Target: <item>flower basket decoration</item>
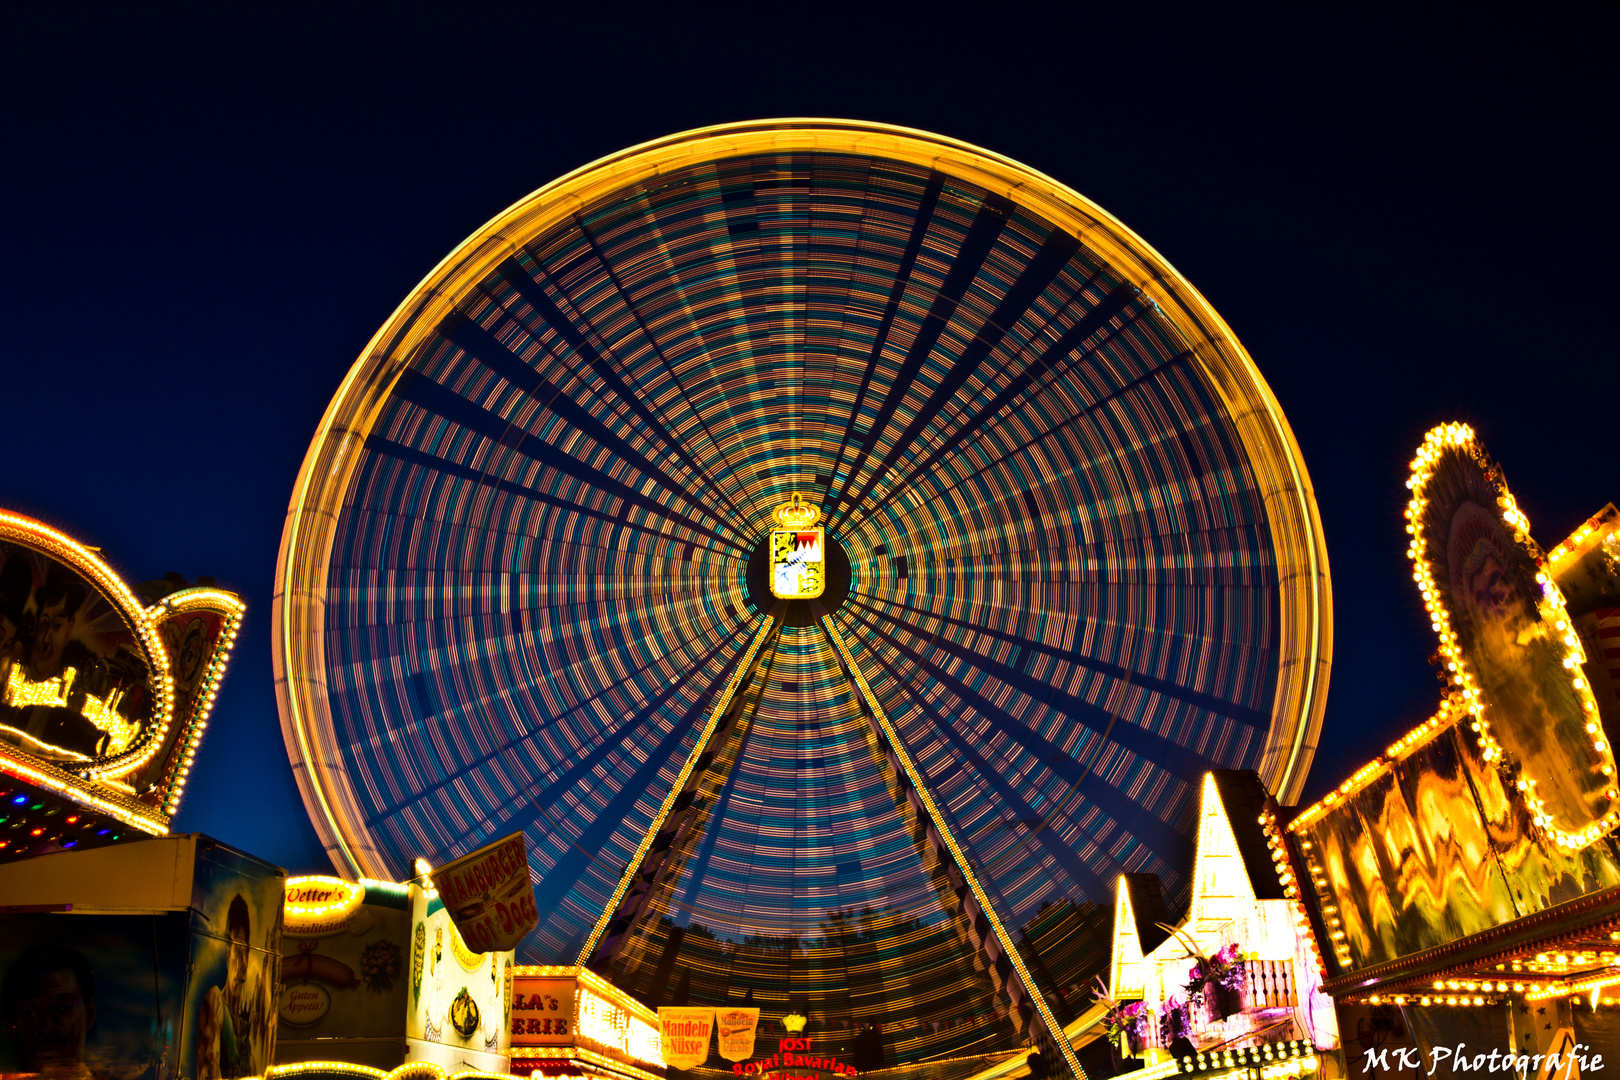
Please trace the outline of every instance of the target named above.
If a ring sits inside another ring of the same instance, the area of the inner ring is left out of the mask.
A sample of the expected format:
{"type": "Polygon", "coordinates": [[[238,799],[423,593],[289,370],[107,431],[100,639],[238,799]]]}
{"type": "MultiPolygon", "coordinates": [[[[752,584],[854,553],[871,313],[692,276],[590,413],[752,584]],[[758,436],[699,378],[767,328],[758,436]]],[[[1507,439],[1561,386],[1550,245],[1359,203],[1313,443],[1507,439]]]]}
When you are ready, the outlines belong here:
{"type": "Polygon", "coordinates": [[[1235,943],[1226,945],[1211,956],[1203,955],[1193,940],[1181,930],[1161,923],[1156,925],[1178,938],[1188,949],[1187,958],[1196,962],[1188,971],[1189,980],[1186,985],[1189,1005],[1203,1005],[1211,1021],[1220,1021],[1242,1011],[1242,992],[1244,972],[1240,951],[1235,943]]]}
{"type": "Polygon", "coordinates": [[[1095,999],[1106,1007],[1107,1011],[1102,1020],[1105,1032],[1111,1046],[1118,1048],[1122,1054],[1133,1056],[1141,1053],[1147,1045],[1148,1009],[1141,1000],[1121,1001],[1112,998],[1100,978],[1094,978],[1095,999]]]}
{"type": "Polygon", "coordinates": [[[1161,1005],[1159,1022],[1160,1044],[1167,1049],[1177,1038],[1190,1036],[1191,1030],[1188,1003],[1179,996],[1173,994],[1161,1005]]]}

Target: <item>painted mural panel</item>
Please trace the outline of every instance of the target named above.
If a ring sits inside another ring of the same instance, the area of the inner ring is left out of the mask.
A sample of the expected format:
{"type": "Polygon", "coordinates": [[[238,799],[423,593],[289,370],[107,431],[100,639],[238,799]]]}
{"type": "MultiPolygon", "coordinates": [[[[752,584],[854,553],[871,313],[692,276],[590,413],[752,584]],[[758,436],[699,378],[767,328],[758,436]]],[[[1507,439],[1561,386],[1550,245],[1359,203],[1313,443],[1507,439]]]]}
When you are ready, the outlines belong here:
{"type": "MultiPolygon", "coordinates": [[[[301,925],[290,922],[284,929],[279,1044],[285,1047],[314,1040],[398,1037],[403,1036],[411,982],[411,921],[408,889],[373,883],[359,887],[361,899],[330,918],[301,925]]],[[[303,1060],[283,1053],[283,1060],[303,1060]]]]}
{"type": "Polygon", "coordinates": [[[277,867],[226,848],[198,846],[193,881],[191,975],[184,1008],[189,1022],[182,1028],[181,1059],[193,1070],[185,1074],[198,1080],[222,1080],[259,1075],[273,1062],[277,1023],[277,987],[280,977],[284,873],[277,867]]]}
{"type": "Polygon", "coordinates": [[[513,974],[513,952],[472,952],[461,939],[449,914],[436,895],[417,888],[412,890],[412,938],[410,1003],[406,1032],[409,1037],[448,1047],[501,1055],[509,1055],[513,974]]]}
{"type": "Polygon", "coordinates": [[[1309,832],[1307,861],[1321,866],[1339,918],[1358,964],[1377,962],[1472,933],[1513,916],[1499,868],[1490,857],[1485,821],[1473,799],[1450,731],[1356,793],[1309,832]]]}
{"type": "Polygon", "coordinates": [[[1341,920],[1355,968],[1380,963],[1454,940],[1620,882],[1620,868],[1606,844],[1593,845],[1572,854],[1538,838],[1522,800],[1512,797],[1500,772],[1483,761],[1477,745],[1454,727],[1444,731],[1311,824],[1302,832],[1303,850],[1319,881],[1318,894],[1325,917],[1341,920]]]}
{"type": "Polygon", "coordinates": [[[1599,843],[1572,851],[1553,843],[1534,826],[1529,808],[1511,789],[1503,772],[1484,760],[1478,743],[1457,731],[1454,736],[1471,790],[1487,828],[1491,853],[1508,885],[1516,916],[1521,917],[1577,898],[1587,893],[1620,884],[1620,861],[1615,860],[1613,844],[1599,843]]]}
{"type": "Polygon", "coordinates": [[[1477,682],[1480,721],[1526,784],[1526,795],[1550,827],[1576,834],[1600,819],[1612,807],[1613,759],[1599,738],[1596,750],[1588,725],[1596,721],[1591,692],[1567,659],[1577,640],[1559,592],[1534,561],[1538,553],[1509,502],[1498,470],[1478,448],[1447,450],[1433,462],[1414,521],[1429,566],[1431,594],[1449,619],[1464,668],[1477,682]]]}
{"type": "Polygon", "coordinates": [[[1594,686],[1608,676],[1603,617],[1615,595],[1609,547],[1620,515],[1609,506],[1544,558],[1497,465],[1466,425],[1448,424],[1429,431],[1413,462],[1407,518],[1414,578],[1438,640],[1435,661],[1449,689],[1437,713],[1290,825],[1305,858],[1341,969],[1366,967],[1458,939],[1620,883],[1620,849],[1611,834],[1620,821],[1615,757],[1594,686]],[[1559,585],[1567,579],[1572,607],[1559,585]]]}
{"type": "Polygon", "coordinates": [[[176,1075],[175,1049],[189,940],[187,915],[179,913],[153,916],[77,916],[53,914],[15,915],[0,921],[0,1022],[5,1034],[0,1049],[0,1073],[54,1073],[67,1076],[89,1074],[109,1080],[155,1080],[176,1075]]]}
{"type": "Polygon", "coordinates": [[[158,790],[184,771],[184,756],[187,745],[188,723],[195,717],[206,717],[212,691],[217,685],[217,672],[211,670],[211,663],[224,647],[228,649],[239,615],[193,602],[161,623],[159,630],[166,651],[171,660],[176,722],[164,733],[160,746],[147,762],[123,779],[139,794],[158,790]]]}
{"type": "Polygon", "coordinates": [[[39,551],[0,540],[0,739],[41,760],[67,766],[113,759],[135,748],[163,718],[155,707],[146,652],[122,607],[78,570],[39,551]]]}

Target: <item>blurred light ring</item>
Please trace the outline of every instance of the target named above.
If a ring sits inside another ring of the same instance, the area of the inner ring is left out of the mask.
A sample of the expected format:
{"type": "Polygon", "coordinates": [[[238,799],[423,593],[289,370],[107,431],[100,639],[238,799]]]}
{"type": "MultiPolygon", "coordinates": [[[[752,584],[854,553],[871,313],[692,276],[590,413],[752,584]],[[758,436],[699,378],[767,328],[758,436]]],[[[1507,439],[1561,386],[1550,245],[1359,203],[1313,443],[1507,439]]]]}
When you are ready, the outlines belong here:
{"type": "MultiPolygon", "coordinates": [[[[1143,241],[1076,193],[1007,159],[918,131],[837,121],[781,120],[686,132],[611,156],[546,186],[499,215],[437,266],[375,336],[330,404],[301,470],[284,531],[273,612],[276,676],[284,730],[306,805],[337,866],[349,874],[397,878],[417,853],[437,862],[525,824],[544,876],[604,813],[624,818],[592,856],[619,849],[651,811],[602,779],[610,760],[628,768],[659,745],[674,761],[647,774],[653,789],[677,771],[704,703],[758,623],[742,594],[741,567],[775,505],[796,489],[820,504],[852,559],[852,594],[837,618],[876,693],[926,770],[930,755],[1019,763],[1003,797],[1047,808],[1035,840],[1020,839],[995,797],[967,806],[952,828],[991,872],[1012,925],[1057,888],[1086,896],[1112,871],[1156,865],[1173,884],[1186,873],[1150,852],[1189,813],[1188,772],[1208,765],[1258,768],[1284,803],[1298,795],[1321,721],[1332,641],[1327,563],[1308,475],[1274,398],[1218,314],[1143,241]],[[1029,360],[1119,289],[1125,317],[1035,364],[1029,360]],[[566,791],[566,813],[527,804],[578,759],[595,771],[566,791]],[[841,461],[849,506],[832,506],[812,475],[841,461]],[[592,545],[610,521],[641,526],[637,541],[610,549],[592,545]],[[544,582],[512,569],[546,543],[544,582]],[[627,723],[631,754],[604,750],[614,720],[627,723]],[[512,351],[482,360],[467,350],[493,335],[512,351]],[[998,306],[1039,268],[1041,277],[998,322],[998,306]],[[950,278],[959,254],[976,243],[972,280],[950,278]],[[926,331],[938,339],[906,369],[907,344],[926,331]],[[557,304],[571,330],[532,309],[536,295],[557,304]],[[1110,851],[1098,834],[1140,831],[1110,851]],[[862,423],[846,425],[853,397],[862,397],[862,423]],[[1066,775],[1091,770],[1086,797],[1066,775]],[[569,536],[529,535],[536,520],[569,536]],[[1011,392],[1016,365],[1034,375],[1011,392]],[[689,570],[702,582],[675,597],[689,570]]],[[[831,677],[832,655],[795,631],[780,645],[803,686],[826,684],[827,702],[765,703],[762,746],[813,719],[847,791],[882,790],[853,698],[831,677]]],[[[727,859],[749,830],[721,821],[708,864],[725,887],[665,898],[719,920],[749,874],[727,859]]],[[[531,958],[554,963],[602,890],[599,882],[561,895],[531,958]]],[[[906,898],[890,923],[929,906],[893,874],[859,869],[833,892],[906,898]]],[[[786,871],[796,825],[767,815],[749,829],[777,839],[761,866],[786,871]]],[[[912,859],[862,795],[885,860],[912,859]]],[[[621,967],[653,968],[656,940],[629,941],[621,967]]],[[[750,800],[771,789],[768,761],[736,778],[750,800]]]]}

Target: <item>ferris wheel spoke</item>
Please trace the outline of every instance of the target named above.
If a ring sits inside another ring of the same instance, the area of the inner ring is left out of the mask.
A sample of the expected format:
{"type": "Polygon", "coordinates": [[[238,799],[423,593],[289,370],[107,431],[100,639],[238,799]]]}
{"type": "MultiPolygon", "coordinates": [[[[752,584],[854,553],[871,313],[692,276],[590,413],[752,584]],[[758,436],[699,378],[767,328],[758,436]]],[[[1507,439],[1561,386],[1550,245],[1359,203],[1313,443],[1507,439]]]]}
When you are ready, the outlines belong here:
{"type": "MultiPolygon", "coordinates": [[[[996,348],[1079,250],[1079,241],[1063,229],[1053,229],[994,310],[979,327],[967,345],[893,440],[894,447],[902,453],[910,449],[932,421],[960,392],[996,348]]],[[[850,506],[862,507],[886,470],[874,470],[850,506]]],[[[903,377],[895,383],[895,392],[911,386],[903,377]]],[[[870,432],[874,439],[881,433],[880,425],[875,422],[870,432]]],[[[890,490],[903,489],[906,481],[899,481],[890,490]]],[[[944,318],[953,317],[954,311],[944,311],[944,318]]],[[[892,420],[892,407],[887,417],[880,413],[885,420],[892,420]]]]}
{"type": "MultiPolygon", "coordinates": [[[[684,444],[669,429],[619,373],[608,350],[597,346],[600,336],[588,317],[576,308],[568,313],[512,258],[499,268],[499,276],[534,309],[534,316],[542,326],[555,330],[571,347],[594,376],[601,379],[626,408],[640,418],[646,429],[700,480],[700,486],[713,492],[730,510],[733,522],[747,519],[732,498],[701,467],[684,444]]],[[[602,259],[604,269],[617,290],[617,277],[609,264],[602,259]]],[[[581,225],[581,232],[600,259],[593,237],[581,225]]],[[[551,281],[551,272],[537,259],[536,266],[551,281]]],[[[558,296],[567,296],[566,290],[557,287],[558,296]]]]}
{"type": "Polygon", "coordinates": [[[843,425],[833,466],[829,473],[827,497],[830,506],[838,501],[839,493],[830,489],[843,472],[843,462],[864,403],[871,390],[872,379],[895,320],[929,227],[944,184],[944,175],[934,171],[919,196],[911,231],[891,285],[890,294],[871,341],[868,357],[850,410],[848,423],[843,425]]]}
{"type": "MultiPolygon", "coordinates": [[[[1067,435],[1142,387],[1149,386],[1178,367],[1196,361],[1196,353],[1183,351],[1156,362],[1131,379],[1089,401],[1065,418],[1025,436],[1011,447],[997,447],[982,460],[976,459],[960,476],[950,475],[947,482],[930,492],[930,498],[942,499],[1003,467],[1008,462],[1060,435],[1067,435]]],[[[890,500],[888,495],[873,508],[852,507],[852,521],[859,522],[868,518],[890,500]]],[[[941,456],[949,449],[961,445],[954,438],[935,456],[941,456]]],[[[890,489],[896,495],[908,489],[908,485],[898,485],[890,489]]],[[[910,476],[922,476],[921,470],[913,470],[910,476]]],[[[1108,454],[1117,454],[1119,447],[1111,447],[1108,454]]]]}
{"type": "MultiPolygon", "coordinates": [[[[670,362],[661,343],[648,327],[641,311],[623,285],[613,263],[602,250],[600,244],[581,215],[575,213],[576,225],[638,329],[642,337],[658,360],[711,447],[718,447],[719,443],[702,412],[693,405],[689,390],[680,382],[675,365],[670,362]]],[[[736,515],[736,522],[746,521],[746,515],[739,509],[728,491],[720,487],[718,480],[693,460],[689,460],[690,466],[708,485],[721,494],[736,515]]],[[[677,439],[674,446],[684,451],[684,445],[677,439]]],[[[567,295],[566,290],[558,289],[560,294],[567,295]]]]}
{"type": "Polygon", "coordinates": [[[676,836],[668,831],[671,814],[687,811],[695,800],[697,788],[715,755],[709,748],[717,733],[729,733],[751,702],[757,701],[758,675],[769,670],[767,659],[774,656],[774,643],[783,628],[779,611],[763,615],[762,621],[727,684],[711,708],[707,722],[690,749],[684,763],[620,877],[619,883],[580,951],[577,963],[599,968],[611,960],[641,914],[646,912],[656,873],[676,836]],[[643,863],[656,846],[659,857],[651,874],[643,870],[643,863]]]}
{"type": "MultiPolygon", "coordinates": [[[[463,396],[453,388],[422,374],[400,380],[395,392],[396,398],[486,439],[491,443],[581,481],[618,501],[665,518],[691,532],[740,551],[740,547],[705,524],[595,466],[570,455],[553,443],[513,425],[507,418],[463,396]]],[[[528,376],[532,398],[545,402],[547,409],[585,435],[613,449],[645,475],[671,491],[679,491],[681,487],[660,468],[645,460],[636,450],[502,347],[496,352],[496,343],[477,347],[481,339],[495,340],[469,319],[462,318],[461,328],[444,335],[484,368],[511,383],[528,376]]]]}
{"type": "MultiPolygon", "coordinates": [[[[1005,805],[1013,822],[1034,822],[1038,826],[1030,835],[1050,863],[1062,868],[1085,895],[1104,895],[1112,886],[1112,879],[1122,868],[1111,861],[1099,870],[1087,864],[1074,846],[1061,842],[1057,837],[1070,829],[1090,833],[1078,819],[1081,815],[1066,815],[1062,820],[1054,821],[1051,813],[1038,811],[1020,791],[989,763],[969,739],[962,735],[941,710],[921,695],[912,694],[911,699],[932,722],[930,732],[950,745],[950,752],[958,761],[967,763],[1005,805]]],[[[899,684],[905,685],[904,676],[876,650],[870,653],[874,663],[899,684]]],[[[1048,743],[1039,758],[1043,762],[1059,751],[1048,743]]]]}
{"type": "MultiPolygon", "coordinates": [[[[959,422],[937,447],[908,469],[904,479],[890,485],[888,492],[870,506],[864,504],[866,494],[848,510],[852,521],[858,522],[880,511],[898,495],[910,489],[917,478],[924,476],[946,455],[960,448],[966,440],[978,434],[992,419],[1035,387],[1043,374],[1056,371],[1071,354],[1099,347],[1098,339],[1114,317],[1121,316],[1127,325],[1140,313],[1128,310],[1140,291],[1129,285],[1122,284],[1117,286],[1041,354],[1028,362],[990,401],[959,422]]],[[[952,488],[982,472],[988,465],[960,479],[953,478],[952,488]]],[[[923,428],[914,421],[907,435],[921,435],[923,428]]],[[[958,388],[968,372],[957,379],[954,369],[951,378],[958,388]]],[[[909,442],[903,438],[896,445],[909,446],[909,442]]],[[[930,413],[935,415],[943,406],[943,402],[930,413]]],[[[1093,403],[1086,411],[1092,411],[1098,403],[1093,403]]],[[[1045,433],[1041,433],[1031,441],[1038,441],[1045,433]]]]}
{"type": "MultiPolygon", "coordinates": [[[[997,242],[1012,210],[1011,204],[1001,196],[989,195],[981,205],[929,309],[907,351],[906,356],[877,409],[848,471],[851,480],[859,476],[863,465],[872,457],[878,466],[863,487],[862,498],[888,461],[875,456],[876,444],[892,421],[906,388],[910,387],[962,302],[964,296],[997,242]]],[[[842,500],[845,493],[841,491],[830,497],[830,503],[842,500]]]]}
{"type": "MultiPolygon", "coordinates": [[[[640,709],[620,723],[602,727],[596,742],[579,750],[580,756],[541,789],[531,791],[526,800],[528,804],[549,807],[545,813],[533,819],[533,824],[550,825],[545,819],[559,794],[571,787],[610,753],[627,745],[643,731],[643,725],[665,707],[682,686],[678,680],[661,685],[640,709]]],[[[411,794],[410,798],[379,805],[368,817],[375,824],[410,807],[421,805],[455,783],[466,773],[496,766],[539,734],[531,729],[513,732],[479,756],[461,761],[461,772],[451,773],[411,794]]],[[[706,653],[690,657],[688,671],[702,671],[724,651],[729,641],[721,641],[706,653]]],[[[622,681],[621,685],[630,683],[639,675],[651,676],[654,672],[638,671],[622,681]]],[[[588,714],[594,698],[581,704],[576,712],[588,714]]],[[[566,714],[552,723],[561,723],[570,718],[566,714]]],[[[352,752],[357,745],[352,739],[347,749],[352,752]]],[[[470,845],[469,850],[478,846],[481,841],[470,845]]]]}
{"type": "MultiPolygon", "coordinates": [[[[972,672],[981,673],[1022,692],[1084,725],[1099,737],[1108,737],[1166,772],[1190,784],[1199,780],[1208,763],[1193,750],[1130,722],[1121,731],[1112,713],[1069,693],[937,636],[927,639],[927,646],[945,651],[972,672]]],[[[1027,721],[1011,713],[972,686],[960,671],[930,661],[921,647],[912,646],[876,624],[876,619],[851,610],[852,616],[923,673],[951,689],[952,693],[993,721],[1012,738],[1028,743],[1041,754],[1068,757],[1066,753],[1031,730],[1027,721]]]]}
{"type": "Polygon", "coordinates": [[[1013,997],[1016,1012],[1019,996],[1029,1002],[1038,1025],[1032,1035],[1043,1047],[1054,1046],[1065,1061],[1072,1076],[1083,1079],[1086,1075],[1059,1023],[1002,920],[965,849],[956,841],[943,808],[935,801],[926,780],[866,680],[830,614],[819,620],[835,649],[842,666],[882,732],[884,740],[898,762],[930,822],[943,841],[976,906],[992,927],[995,952],[992,961],[998,967],[1004,957],[1016,976],[1004,985],[1013,997]]]}
{"type": "MultiPolygon", "coordinates": [[[[1077,650],[1054,647],[1034,638],[1008,633],[985,623],[974,623],[911,605],[876,597],[877,602],[886,608],[902,611],[916,617],[930,619],[974,636],[988,637],[1015,646],[1023,651],[1039,653],[1055,660],[1105,676],[1126,681],[1135,686],[1243,723],[1262,727],[1270,718],[1258,708],[1135,670],[1131,666],[1081,654],[1077,650]]],[[[927,633],[921,625],[902,622],[887,611],[861,598],[852,598],[850,602],[875,615],[884,615],[897,625],[918,634],[927,633]]]]}
{"type": "MultiPolygon", "coordinates": [[[[1122,750],[1130,747],[1130,733],[1141,730],[1130,723],[1119,739],[1107,743],[1113,727],[1105,727],[1096,741],[1100,749],[1088,757],[1087,763],[1077,762],[1068,752],[999,707],[984,695],[971,690],[960,680],[948,680],[942,669],[930,668],[928,677],[947,687],[951,695],[985,721],[993,732],[1022,750],[1034,767],[1026,772],[1042,771],[1059,776],[1072,794],[1065,802],[1072,807],[1067,820],[1073,825],[1081,808],[1072,801],[1079,799],[1101,811],[1109,821],[1129,832],[1134,845],[1156,853],[1180,851],[1187,843],[1172,821],[1167,821],[1141,804],[1109,779],[1090,768],[1111,745],[1122,750]]],[[[1155,853],[1155,870],[1171,884],[1182,878],[1174,860],[1164,860],[1155,853]]],[[[934,710],[941,733],[966,744],[947,716],[934,710]]],[[[903,685],[909,680],[900,671],[880,660],[903,685]]],[[[1135,750],[1136,755],[1151,763],[1151,759],[1135,750]]],[[[1036,815],[1044,821],[1052,815],[1036,815]]]]}
{"type": "MultiPolygon", "coordinates": [[[[676,901],[675,888],[682,879],[695,888],[711,863],[714,847],[737,777],[736,768],[748,746],[760,702],[780,654],[782,620],[777,625],[755,662],[757,674],[749,676],[734,700],[734,718],[721,724],[710,740],[710,749],[700,760],[686,786],[691,799],[679,798],[648,854],[643,858],[639,875],[646,894],[635,906],[628,923],[617,936],[605,935],[590,963],[596,970],[607,972],[611,967],[620,985],[633,985],[641,964],[649,955],[647,944],[655,918],[695,908],[691,903],[676,901]]],[[[679,950],[679,939],[669,939],[665,946],[679,950]]]]}

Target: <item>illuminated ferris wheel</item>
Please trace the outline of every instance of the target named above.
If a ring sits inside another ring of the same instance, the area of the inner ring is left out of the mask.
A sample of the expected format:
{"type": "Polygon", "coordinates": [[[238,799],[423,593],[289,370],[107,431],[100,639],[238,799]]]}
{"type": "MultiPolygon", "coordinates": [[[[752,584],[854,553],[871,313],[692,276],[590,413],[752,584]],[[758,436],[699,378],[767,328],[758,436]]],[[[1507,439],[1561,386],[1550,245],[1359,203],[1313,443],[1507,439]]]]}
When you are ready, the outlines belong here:
{"type": "Polygon", "coordinates": [[[1105,905],[1119,873],[1158,872],[1172,897],[1184,893],[1199,776],[1208,768],[1255,768],[1283,803],[1298,796],[1321,720],[1331,647],[1327,559],[1309,481],[1285,419],[1247,354],[1211,306],[1141,239],[1075,192],[1014,162],[946,138],[874,124],[806,120],[733,125],[674,136],[603,159],[544,187],[499,215],[437,266],[377,333],[332,401],[309,450],[288,512],[277,579],[275,660],[285,736],[312,820],[341,872],[398,879],[419,855],[440,863],[520,828],[527,833],[542,922],[520,951],[532,963],[588,962],[646,1001],[797,1003],[834,1035],[880,1023],[890,1065],[987,1052],[1041,1037],[1085,1004],[1076,984],[1106,956],[1105,905]]]}

